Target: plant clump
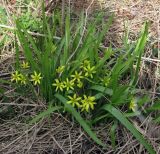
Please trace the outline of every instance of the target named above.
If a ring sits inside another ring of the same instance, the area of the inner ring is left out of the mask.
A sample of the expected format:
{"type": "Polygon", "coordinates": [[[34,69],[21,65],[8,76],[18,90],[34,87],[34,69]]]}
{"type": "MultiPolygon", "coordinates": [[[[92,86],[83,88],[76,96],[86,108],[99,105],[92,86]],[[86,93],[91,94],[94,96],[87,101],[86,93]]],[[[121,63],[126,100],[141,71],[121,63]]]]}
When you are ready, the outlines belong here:
{"type": "MultiPolygon", "coordinates": [[[[141,35],[136,44],[129,44],[126,38],[123,48],[115,50],[111,46],[104,48],[101,46],[104,36],[108,31],[113,19],[112,15],[107,23],[102,22],[102,14],[99,15],[93,23],[85,23],[86,19],[82,17],[76,25],[72,25],[70,15],[66,15],[64,32],[59,33],[58,27],[63,27],[60,22],[61,20],[60,16],[53,16],[53,23],[52,27],[48,24],[50,19],[45,16],[44,7],[42,7],[43,12],[42,17],[42,32],[45,36],[40,36],[35,38],[28,33],[26,29],[18,19],[16,22],[17,29],[16,33],[23,49],[23,53],[26,60],[21,63],[20,56],[20,52],[18,46],[16,49],[16,65],[15,72],[12,73],[11,80],[18,87],[26,89],[31,88],[32,91],[37,91],[39,96],[43,98],[48,104],[49,110],[56,111],[65,111],[71,114],[94,141],[101,146],[105,146],[92,130],[91,126],[102,122],[104,123],[108,121],[108,119],[119,122],[129,130],[150,153],[154,153],[152,146],[146,141],[142,135],[127,118],[128,114],[136,116],[144,99],[139,97],[140,104],[136,103],[136,87],[141,60],[141,58],[147,39],[148,24],[146,23],[141,35]],[[121,82],[127,78],[127,80],[129,75],[129,82],[121,82]],[[97,25],[101,25],[101,30],[97,29],[97,25]],[[84,34],[84,26],[87,26],[86,32],[84,34]],[[99,52],[103,53],[103,56],[100,56],[99,52]],[[136,65],[136,69],[132,66],[136,65]],[[121,51],[126,51],[125,53],[121,51]]],[[[112,140],[113,145],[115,145],[115,140],[112,140]]],[[[34,123],[35,121],[40,119],[35,117],[34,123]]]]}

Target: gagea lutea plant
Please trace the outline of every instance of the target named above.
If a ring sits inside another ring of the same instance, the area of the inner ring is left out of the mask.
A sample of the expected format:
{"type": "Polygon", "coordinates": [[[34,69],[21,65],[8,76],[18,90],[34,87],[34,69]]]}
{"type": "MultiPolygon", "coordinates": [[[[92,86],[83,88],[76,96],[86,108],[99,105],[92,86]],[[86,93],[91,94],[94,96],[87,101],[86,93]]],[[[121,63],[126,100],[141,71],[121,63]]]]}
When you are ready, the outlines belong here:
{"type": "MultiPolygon", "coordinates": [[[[59,28],[61,26],[61,18],[58,12],[54,13],[52,19],[52,25],[48,24],[49,18],[45,15],[43,6],[42,24],[44,29],[38,33],[45,34],[41,36],[32,37],[18,20],[16,22],[17,29],[16,33],[23,49],[25,60],[23,61],[19,60],[20,54],[20,49],[16,42],[16,64],[15,71],[12,73],[11,80],[17,86],[23,88],[30,88],[34,91],[39,91],[38,95],[42,97],[48,104],[48,110],[41,113],[30,122],[30,124],[34,123],[57,110],[70,113],[77,121],[91,138],[98,144],[102,146],[106,146],[96,135],[91,129],[96,124],[101,123],[106,123],[108,119],[118,122],[126,127],[133,135],[151,154],[155,153],[151,145],[145,140],[143,136],[126,117],[126,113],[121,112],[121,107],[125,105],[127,113],[135,113],[132,115],[136,116],[138,112],[138,104],[134,101],[136,98],[135,91],[141,58],[147,39],[148,24],[146,23],[142,32],[141,37],[137,40],[137,44],[131,45],[126,42],[126,45],[121,49],[103,48],[101,45],[104,35],[106,35],[109,28],[113,20],[113,16],[109,17],[108,22],[102,22],[102,15],[99,15],[92,23],[86,22],[83,14],[77,23],[72,21],[69,14],[66,16],[65,23],[65,31],[60,33],[59,28]],[[121,81],[129,74],[130,80],[126,83],[121,81]],[[98,24],[101,28],[96,29],[98,24]],[[136,65],[136,70],[132,67],[136,65]],[[86,29],[84,34],[84,25],[86,29]]],[[[113,144],[111,145],[115,145],[115,140],[111,140],[113,144]]],[[[111,128],[107,129],[115,130],[111,128]]]]}

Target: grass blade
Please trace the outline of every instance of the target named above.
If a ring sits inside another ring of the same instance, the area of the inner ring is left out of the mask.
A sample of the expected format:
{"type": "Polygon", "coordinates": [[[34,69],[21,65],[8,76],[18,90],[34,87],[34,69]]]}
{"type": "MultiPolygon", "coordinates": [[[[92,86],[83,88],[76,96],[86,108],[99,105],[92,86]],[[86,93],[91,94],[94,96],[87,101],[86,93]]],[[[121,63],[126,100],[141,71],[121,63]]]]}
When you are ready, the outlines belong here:
{"type": "Polygon", "coordinates": [[[104,65],[107,59],[108,60],[110,58],[113,53],[112,49],[111,48],[110,46],[109,48],[105,50],[104,57],[102,57],[99,61],[96,66],[96,70],[101,70],[104,65]]]}
{"type": "Polygon", "coordinates": [[[90,89],[95,90],[102,93],[112,96],[113,94],[113,93],[112,89],[107,88],[102,86],[96,85],[91,87],[90,88],[90,89]]]}
{"type": "Polygon", "coordinates": [[[125,118],[123,114],[121,112],[111,105],[107,104],[108,105],[105,105],[104,104],[103,109],[109,112],[117,119],[122,123],[120,124],[122,124],[132,133],[134,137],[136,137],[137,140],[147,149],[150,154],[156,154],[156,153],[152,147],[143,137],[137,129],[129,122],[127,118],[125,118]]]}
{"type": "Polygon", "coordinates": [[[45,117],[46,117],[52,113],[57,110],[59,110],[63,108],[62,106],[57,106],[51,107],[49,106],[47,110],[44,111],[39,114],[29,122],[29,126],[30,125],[37,122],[41,119],[45,117]]]}
{"type": "Polygon", "coordinates": [[[141,59],[145,45],[147,41],[148,29],[148,23],[145,23],[144,30],[142,34],[142,35],[138,41],[135,49],[134,52],[135,55],[133,56],[138,56],[138,58],[135,74],[133,80],[133,86],[136,85],[138,78],[139,68],[140,70],[141,59]]]}
{"type": "Polygon", "coordinates": [[[118,127],[117,121],[115,121],[111,128],[110,132],[111,140],[112,147],[115,149],[116,145],[116,136],[115,133],[116,135],[116,131],[117,125],[118,127]]]}
{"type": "Polygon", "coordinates": [[[63,96],[59,94],[55,94],[55,97],[61,101],[64,105],[67,111],[69,111],[75,118],[83,128],[94,141],[98,144],[102,146],[106,146],[101,142],[103,141],[99,140],[95,134],[91,129],[86,122],[76,110],[71,105],[66,103],[67,101],[63,96]]]}
{"type": "Polygon", "coordinates": [[[70,15],[67,15],[65,25],[65,42],[64,51],[62,65],[65,65],[67,61],[69,55],[70,41],[70,15]]]}
{"type": "Polygon", "coordinates": [[[16,23],[17,29],[17,33],[19,40],[21,43],[24,50],[24,53],[26,58],[28,62],[30,62],[31,65],[33,70],[38,70],[38,67],[34,59],[34,56],[30,48],[30,46],[25,37],[24,33],[21,31],[24,31],[24,28],[21,26],[19,21],[17,19],[16,23]]]}

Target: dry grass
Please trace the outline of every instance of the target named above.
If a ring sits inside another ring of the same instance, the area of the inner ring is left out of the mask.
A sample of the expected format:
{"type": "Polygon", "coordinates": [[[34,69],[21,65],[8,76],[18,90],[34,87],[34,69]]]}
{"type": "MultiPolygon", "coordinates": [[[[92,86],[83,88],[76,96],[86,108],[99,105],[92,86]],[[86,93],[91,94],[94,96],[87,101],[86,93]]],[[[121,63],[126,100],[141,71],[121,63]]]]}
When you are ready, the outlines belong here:
{"type": "MultiPolygon", "coordinates": [[[[120,126],[119,127],[116,132],[116,136],[117,142],[116,140],[117,147],[115,151],[112,147],[109,135],[109,128],[112,124],[104,124],[100,126],[95,127],[95,130],[100,138],[104,140],[102,141],[107,144],[107,148],[102,149],[102,148],[97,146],[86,136],[81,128],[73,120],[72,122],[68,121],[68,117],[58,113],[53,115],[48,119],[44,119],[39,122],[35,125],[29,127],[25,121],[28,117],[33,116],[41,110],[45,109],[39,106],[31,108],[24,106],[25,100],[23,100],[23,104],[19,107],[18,106],[19,102],[14,102],[18,105],[14,108],[20,111],[17,116],[8,120],[1,119],[0,131],[0,153],[9,154],[53,154],[69,154],[71,153],[76,154],[81,153],[87,154],[91,153],[96,154],[123,154],[121,153],[128,154],[133,153],[137,154],[142,153],[146,154],[147,153],[144,149],[132,136],[127,130],[120,126]]],[[[147,131],[149,127],[144,127],[142,123],[140,130],[140,125],[136,127],[151,141],[158,153],[159,140],[159,135],[156,137],[149,137],[147,131]]],[[[25,102],[29,103],[29,99],[25,102]]]]}
{"type": "MultiPolygon", "coordinates": [[[[134,154],[147,153],[143,148],[132,136],[132,135],[125,130],[120,126],[116,133],[117,139],[117,149],[114,151],[111,146],[109,135],[109,130],[110,124],[95,127],[95,130],[100,138],[108,145],[107,149],[102,149],[94,144],[90,140],[76,123],[68,121],[69,117],[65,117],[58,113],[52,115],[51,119],[43,119],[36,125],[28,127],[24,121],[29,117],[33,117],[40,111],[45,109],[45,103],[40,100],[35,101],[21,96],[14,96],[14,90],[6,84],[0,85],[0,86],[6,89],[5,96],[9,99],[5,100],[0,96],[0,106],[2,111],[8,113],[8,106],[12,105],[16,111],[13,118],[12,115],[8,115],[9,120],[2,117],[0,120],[0,153],[5,154],[37,154],[59,154],[64,153],[68,154],[71,153],[75,154],[79,153],[94,154],[100,153],[111,154],[134,154]]],[[[160,41],[159,23],[160,15],[160,0],[122,0],[119,1],[107,0],[100,3],[98,1],[94,0],[91,9],[88,10],[91,15],[95,10],[100,9],[106,11],[107,15],[113,12],[115,13],[115,18],[114,23],[107,36],[103,46],[107,46],[110,42],[114,48],[122,46],[122,38],[125,30],[124,25],[126,21],[130,32],[130,42],[134,41],[138,36],[144,22],[147,20],[151,22],[149,34],[149,42],[146,47],[145,55],[142,59],[142,65],[139,77],[139,87],[142,88],[147,89],[151,96],[153,101],[150,103],[154,103],[154,100],[158,98],[160,94],[159,89],[159,79],[160,77],[159,72],[160,52],[158,52],[160,47],[159,43],[160,41]],[[153,50],[157,50],[157,54],[153,54],[153,50]]],[[[8,42],[7,42],[1,52],[0,59],[0,78],[7,80],[9,79],[10,73],[13,69],[13,63],[14,49],[12,46],[12,39],[8,42]]],[[[159,134],[160,126],[155,126],[148,120],[150,116],[148,116],[143,123],[136,119],[132,119],[137,127],[150,141],[157,150],[157,154],[160,153],[160,146],[159,148],[160,139],[159,134]]],[[[71,9],[78,14],[84,7],[85,10],[89,6],[91,1],[83,0],[69,0],[64,5],[70,5],[71,9]]],[[[6,1],[2,0],[2,4],[6,9],[9,22],[9,26],[15,26],[10,15],[18,10],[13,1],[6,1]]],[[[52,11],[53,8],[58,7],[62,7],[62,3],[58,0],[54,1],[48,1],[53,5],[48,5],[48,12],[52,11]]],[[[5,31],[14,39],[14,35],[8,30],[5,31]]]]}

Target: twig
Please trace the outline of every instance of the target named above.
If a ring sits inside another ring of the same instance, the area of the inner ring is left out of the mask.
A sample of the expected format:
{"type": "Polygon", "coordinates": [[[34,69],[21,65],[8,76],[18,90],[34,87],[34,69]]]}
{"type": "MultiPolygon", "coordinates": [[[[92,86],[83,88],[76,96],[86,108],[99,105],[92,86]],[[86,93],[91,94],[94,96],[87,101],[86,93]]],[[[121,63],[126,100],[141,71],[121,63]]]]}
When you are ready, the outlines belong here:
{"type": "Polygon", "coordinates": [[[31,104],[24,104],[10,103],[0,103],[0,105],[14,106],[24,106],[37,107],[45,107],[43,105],[31,104]]]}
{"type": "MultiPolygon", "coordinates": [[[[47,35],[35,32],[27,31],[28,33],[34,36],[40,36],[45,37],[47,35]]],[[[1,28],[6,28],[12,30],[17,30],[17,28],[5,25],[1,24],[0,25],[1,28]]],[[[55,39],[61,40],[60,39],[62,38],[55,36],[52,37],[55,39]]]]}
{"type": "Polygon", "coordinates": [[[61,146],[56,140],[52,134],[52,138],[57,145],[63,152],[65,154],[66,154],[66,153],[61,146]]]}
{"type": "MultiPolygon", "coordinates": [[[[142,60],[152,62],[159,62],[160,64],[160,59],[156,59],[145,57],[141,57],[142,60]]],[[[108,47],[101,45],[100,48],[104,49],[108,49],[108,47]]],[[[124,52],[126,51],[121,51],[124,52]]],[[[138,59],[138,56],[137,57],[138,59]]]]}
{"type": "Polygon", "coordinates": [[[71,138],[70,131],[68,131],[69,137],[70,149],[70,153],[72,154],[73,153],[72,146],[71,138]]]}
{"type": "Polygon", "coordinates": [[[77,51],[80,45],[81,45],[82,39],[84,35],[86,27],[88,15],[88,11],[93,3],[95,1],[93,0],[92,1],[88,7],[85,12],[86,12],[85,15],[86,13],[84,26],[81,37],[77,46],[75,50],[68,59],[66,63],[67,65],[69,62],[75,54],[77,51]]]}
{"type": "Polygon", "coordinates": [[[70,151],[71,148],[72,150],[72,148],[78,141],[84,134],[83,131],[74,142],[71,146],[72,147],[66,152],[69,153],[70,151]]]}
{"type": "Polygon", "coordinates": [[[11,145],[17,141],[30,131],[37,125],[34,125],[34,126],[27,130],[20,136],[14,140],[6,146],[4,148],[0,149],[0,153],[1,152],[6,149],[11,145]]]}
{"type": "MultiPolygon", "coordinates": [[[[83,37],[86,25],[87,16],[86,15],[85,20],[84,29],[82,33],[82,35],[80,39],[79,43],[77,47],[70,57],[69,58],[67,62],[68,65],[68,63],[77,51],[80,45],[81,45],[81,41],[83,37]]],[[[160,62],[160,59],[156,59],[144,57],[142,57],[142,60],[147,61],[156,62],[160,62]]],[[[46,35],[45,34],[37,33],[29,31],[27,31],[28,33],[34,36],[40,36],[45,37],[46,35]]],[[[1,24],[0,24],[0,27],[5,28],[12,30],[18,30],[14,27],[9,26],[1,24]]],[[[53,36],[54,39],[56,39],[60,40],[61,38],[62,37],[53,36]]],[[[101,46],[99,47],[104,48],[105,48],[105,49],[109,47],[101,46]]]]}

